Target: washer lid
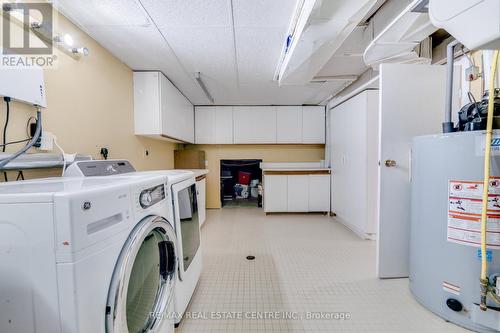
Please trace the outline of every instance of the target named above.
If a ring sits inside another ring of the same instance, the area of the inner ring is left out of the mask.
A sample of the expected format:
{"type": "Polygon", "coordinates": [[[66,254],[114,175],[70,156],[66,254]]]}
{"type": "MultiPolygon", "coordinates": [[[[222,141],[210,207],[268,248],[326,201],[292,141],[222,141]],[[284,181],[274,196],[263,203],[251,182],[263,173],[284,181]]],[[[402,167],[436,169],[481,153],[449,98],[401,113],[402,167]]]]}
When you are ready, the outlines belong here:
{"type": "Polygon", "coordinates": [[[167,312],[172,301],[176,277],[177,268],[176,243],[175,233],[172,227],[163,217],[151,216],[142,220],[131,233],[121,252],[114,271],[108,295],[106,310],[106,332],[156,332],[166,325],[173,323],[172,314],[167,312]]]}

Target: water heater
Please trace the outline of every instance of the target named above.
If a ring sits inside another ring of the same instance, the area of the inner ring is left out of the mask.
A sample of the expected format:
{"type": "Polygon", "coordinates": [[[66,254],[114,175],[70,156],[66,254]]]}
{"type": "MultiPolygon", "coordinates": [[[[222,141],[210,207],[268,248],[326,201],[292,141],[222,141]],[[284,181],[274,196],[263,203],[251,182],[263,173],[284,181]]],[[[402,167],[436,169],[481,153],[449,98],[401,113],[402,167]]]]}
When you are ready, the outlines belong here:
{"type": "Polygon", "coordinates": [[[469,49],[500,49],[500,1],[496,0],[430,0],[429,5],[429,15],[433,24],[437,27],[444,29],[469,49]]]}
{"type": "MultiPolygon", "coordinates": [[[[487,312],[480,310],[478,305],[480,301],[480,272],[481,262],[480,239],[481,199],[483,184],[483,171],[485,139],[485,131],[470,131],[418,137],[414,138],[412,150],[411,189],[410,282],[410,288],[417,301],[438,315],[447,320],[472,330],[482,332],[500,332],[500,305],[489,300],[487,312]]],[[[500,131],[495,131],[492,150],[491,171],[487,245],[488,274],[492,283],[500,287],[500,276],[497,281],[495,273],[500,273],[500,177],[500,146],[500,131]]]]}

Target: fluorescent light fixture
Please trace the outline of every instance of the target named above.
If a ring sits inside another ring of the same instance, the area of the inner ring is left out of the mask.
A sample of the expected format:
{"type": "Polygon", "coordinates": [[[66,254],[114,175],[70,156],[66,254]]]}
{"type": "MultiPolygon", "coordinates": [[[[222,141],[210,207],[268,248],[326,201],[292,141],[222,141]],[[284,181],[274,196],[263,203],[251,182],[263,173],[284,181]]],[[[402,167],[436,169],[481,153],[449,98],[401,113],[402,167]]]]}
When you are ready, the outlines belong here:
{"type": "Polygon", "coordinates": [[[194,72],[194,77],[197,83],[204,93],[209,101],[213,104],[214,103],[214,99],[211,95],[206,86],[201,78],[201,74],[200,72],[196,72],[195,74],[194,72]]]}
{"type": "Polygon", "coordinates": [[[299,0],[296,7],[286,38],[273,79],[276,81],[279,81],[285,70],[287,66],[290,59],[290,55],[292,52],[306,27],[309,18],[314,7],[316,3],[316,0],[299,0]]]}

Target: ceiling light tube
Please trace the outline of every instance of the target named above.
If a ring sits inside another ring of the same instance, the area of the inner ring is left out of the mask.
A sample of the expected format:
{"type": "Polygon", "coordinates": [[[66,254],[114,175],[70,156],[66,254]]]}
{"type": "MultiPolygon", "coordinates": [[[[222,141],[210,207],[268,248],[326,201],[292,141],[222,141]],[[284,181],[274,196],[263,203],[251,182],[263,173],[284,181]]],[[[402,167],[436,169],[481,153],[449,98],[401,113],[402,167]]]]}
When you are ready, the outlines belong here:
{"type": "Polygon", "coordinates": [[[194,72],[194,77],[197,83],[204,93],[209,101],[213,104],[214,103],[214,99],[209,92],[206,86],[202,80],[201,78],[201,74],[200,72],[196,72],[195,74],[194,72]]]}
{"type": "Polygon", "coordinates": [[[316,4],[316,0],[300,0],[297,5],[287,34],[286,41],[281,53],[274,77],[274,81],[280,81],[288,65],[288,63],[296,45],[302,34],[306,28],[310,16],[316,4]]]}

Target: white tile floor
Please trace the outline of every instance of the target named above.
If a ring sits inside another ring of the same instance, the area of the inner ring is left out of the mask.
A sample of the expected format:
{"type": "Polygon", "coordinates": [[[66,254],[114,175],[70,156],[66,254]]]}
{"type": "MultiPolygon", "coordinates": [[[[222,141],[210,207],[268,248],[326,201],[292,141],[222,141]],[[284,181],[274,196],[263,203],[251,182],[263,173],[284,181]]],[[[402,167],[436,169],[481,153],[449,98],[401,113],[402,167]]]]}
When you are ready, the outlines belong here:
{"type": "Polygon", "coordinates": [[[275,215],[265,216],[260,208],[236,208],[234,209],[209,210],[207,221],[202,230],[204,257],[204,271],[189,309],[190,318],[185,317],[175,333],[218,332],[432,332],[464,332],[464,330],[437,317],[419,305],[410,294],[407,279],[380,280],[375,277],[375,242],[361,240],[328,217],[320,215],[275,215]],[[310,312],[317,314],[334,315],[348,314],[351,319],[307,319],[310,312]],[[254,315],[269,316],[273,315],[279,318],[251,319],[254,315]],[[248,255],[253,255],[257,258],[250,262],[244,258],[248,255]]]}

